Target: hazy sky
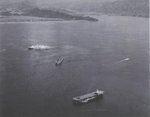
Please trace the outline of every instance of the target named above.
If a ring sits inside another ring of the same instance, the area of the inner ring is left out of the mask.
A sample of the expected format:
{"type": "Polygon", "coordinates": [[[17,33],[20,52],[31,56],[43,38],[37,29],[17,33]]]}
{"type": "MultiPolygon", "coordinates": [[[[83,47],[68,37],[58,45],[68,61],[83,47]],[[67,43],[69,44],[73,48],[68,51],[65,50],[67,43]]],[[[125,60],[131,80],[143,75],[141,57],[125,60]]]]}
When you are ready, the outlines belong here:
{"type": "Polygon", "coordinates": [[[53,3],[66,2],[92,2],[96,1],[100,2],[109,1],[115,1],[113,0],[0,0],[0,3],[4,3],[9,2],[9,3],[13,2],[26,1],[32,1],[39,4],[42,3],[42,4],[45,3],[53,3]]]}
{"type": "Polygon", "coordinates": [[[29,4],[35,5],[41,7],[46,7],[44,8],[49,7],[54,7],[59,8],[72,9],[81,8],[81,6],[83,10],[84,7],[82,6],[87,6],[85,7],[92,5],[93,2],[95,6],[96,5],[99,5],[104,2],[106,2],[110,1],[108,2],[115,1],[117,0],[0,0],[0,5],[3,6],[3,4],[7,3],[5,4],[9,3],[10,6],[10,3],[19,2],[27,1],[31,3],[29,4]]]}

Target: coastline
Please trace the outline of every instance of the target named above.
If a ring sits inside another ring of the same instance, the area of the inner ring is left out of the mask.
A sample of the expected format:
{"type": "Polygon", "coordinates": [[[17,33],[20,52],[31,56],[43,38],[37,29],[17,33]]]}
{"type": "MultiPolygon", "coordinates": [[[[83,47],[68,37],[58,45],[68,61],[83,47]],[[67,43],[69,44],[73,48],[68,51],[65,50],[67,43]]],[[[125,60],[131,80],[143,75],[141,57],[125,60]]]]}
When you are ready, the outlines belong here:
{"type": "MultiPolygon", "coordinates": [[[[0,16],[0,21],[1,23],[6,22],[6,23],[9,22],[37,22],[41,21],[39,22],[52,21],[73,21],[71,20],[79,21],[75,19],[70,19],[56,18],[45,18],[39,17],[25,16],[0,16]]],[[[124,15],[120,15],[106,14],[93,14],[95,15],[91,14],[88,16],[93,17],[97,19],[100,19],[96,17],[99,16],[97,17],[101,16],[99,17],[104,16],[113,16],[116,17],[114,16],[118,17],[120,16],[121,17],[126,17],[141,18],[150,18],[148,17],[138,16],[124,15]]]]}
{"type": "Polygon", "coordinates": [[[37,17],[23,16],[5,16],[3,17],[4,16],[0,17],[0,22],[31,22],[44,21],[64,21],[64,19],[58,18],[45,18],[37,17]]]}

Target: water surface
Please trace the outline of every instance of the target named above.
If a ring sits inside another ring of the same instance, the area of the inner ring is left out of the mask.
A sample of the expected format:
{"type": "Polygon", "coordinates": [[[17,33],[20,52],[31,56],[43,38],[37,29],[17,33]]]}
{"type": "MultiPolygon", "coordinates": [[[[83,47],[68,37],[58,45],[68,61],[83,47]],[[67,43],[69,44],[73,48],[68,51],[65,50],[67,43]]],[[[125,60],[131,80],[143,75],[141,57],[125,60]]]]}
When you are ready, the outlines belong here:
{"type": "Polygon", "coordinates": [[[149,90],[148,83],[148,63],[148,45],[149,41],[148,32],[148,19],[144,18],[123,17],[107,16],[100,16],[98,22],[78,21],[62,21],[40,22],[0,23],[0,113],[1,117],[101,117],[148,117],[149,108],[149,103],[148,94],[149,90]],[[72,97],[95,91],[97,89],[103,90],[105,91],[103,99],[95,102],[80,106],[76,106],[72,105],[72,97]],[[32,45],[36,45],[37,44],[43,44],[51,47],[51,49],[44,51],[29,51],[27,48],[32,45]],[[55,66],[55,60],[61,56],[65,57],[62,66],[58,67],[55,66]]]}

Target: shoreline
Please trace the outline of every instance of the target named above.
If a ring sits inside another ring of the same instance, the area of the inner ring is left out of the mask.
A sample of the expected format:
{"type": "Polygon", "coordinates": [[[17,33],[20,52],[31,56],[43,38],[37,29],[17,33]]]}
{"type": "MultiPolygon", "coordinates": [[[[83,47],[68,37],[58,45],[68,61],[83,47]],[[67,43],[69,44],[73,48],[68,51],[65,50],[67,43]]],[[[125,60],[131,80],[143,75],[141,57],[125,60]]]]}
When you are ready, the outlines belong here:
{"type": "MultiPolygon", "coordinates": [[[[43,22],[47,21],[45,22],[50,21],[74,21],[72,20],[76,21],[80,21],[78,20],[73,20],[75,19],[70,20],[59,18],[47,18],[37,17],[23,16],[0,16],[0,23],[7,23],[11,22],[9,23],[14,22],[43,22]]],[[[120,15],[105,14],[99,14],[95,15],[90,15],[93,16],[96,18],[97,15],[98,17],[105,16],[109,16],[116,17],[114,16],[119,17],[126,17],[141,18],[148,18],[150,17],[135,16],[120,15]]]]}
{"type": "Polygon", "coordinates": [[[58,18],[46,18],[36,17],[22,16],[5,16],[3,17],[4,16],[0,17],[0,22],[35,22],[42,21],[40,22],[47,21],[64,21],[64,19],[58,18]]]}

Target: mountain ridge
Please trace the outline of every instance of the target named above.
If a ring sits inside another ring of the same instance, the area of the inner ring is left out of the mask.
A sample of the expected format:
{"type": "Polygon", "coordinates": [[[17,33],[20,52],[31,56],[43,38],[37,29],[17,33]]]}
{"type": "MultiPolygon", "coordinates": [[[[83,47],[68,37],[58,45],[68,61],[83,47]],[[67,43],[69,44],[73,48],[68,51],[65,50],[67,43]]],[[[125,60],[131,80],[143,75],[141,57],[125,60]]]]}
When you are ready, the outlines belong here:
{"type": "Polygon", "coordinates": [[[66,20],[81,20],[94,21],[98,21],[98,19],[88,16],[86,16],[73,12],[67,10],[53,9],[47,9],[35,7],[30,7],[24,8],[20,9],[22,8],[8,7],[10,8],[2,9],[1,7],[0,15],[3,16],[30,16],[34,17],[49,18],[60,18],[66,20]]]}
{"type": "MultiPolygon", "coordinates": [[[[56,18],[69,19],[81,19],[86,20],[90,19],[90,18],[83,15],[84,14],[95,14],[114,15],[125,16],[144,17],[149,17],[149,0],[107,0],[107,2],[98,2],[98,0],[94,0],[94,2],[90,2],[89,0],[86,3],[85,1],[74,3],[68,2],[63,4],[59,3],[60,2],[53,4],[49,5],[50,3],[45,6],[43,5],[34,5],[33,1],[15,3],[11,4],[11,3],[0,6],[1,14],[4,14],[3,10],[4,11],[8,11],[8,7],[9,8],[11,13],[7,13],[10,15],[14,13],[15,16],[15,9],[17,9],[16,11],[20,12],[20,15],[22,11],[25,12],[28,10],[31,10],[31,12],[28,11],[29,16],[43,17],[56,18]],[[44,12],[44,11],[47,12],[47,16],[44,12]],[[35,7],[38,10],[36,11],[35,12],[35,7]],[[34,12],[33,14],[33,10],[34,8],[34,12]],[[39,14],[36,12],[40,12],[39,14]],[[52,14],[52,16],[49,15],[52,14]],[[31,13],[32,11],[32,15],[31,13]],[[80,3],[82,4],[79,4],[80,3]],[[10,9],[11,8],[13,9],[10,9]],[[42,14],[43,13],[43,16],[42,14]]],[[[27,15],[27,13],[22,14],[25,15],[27,15]]]]}

